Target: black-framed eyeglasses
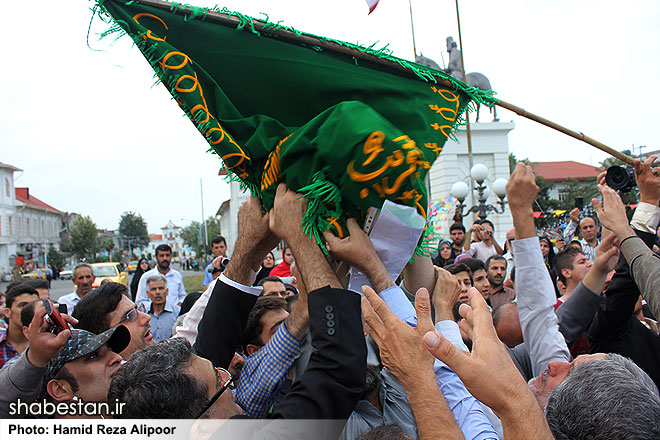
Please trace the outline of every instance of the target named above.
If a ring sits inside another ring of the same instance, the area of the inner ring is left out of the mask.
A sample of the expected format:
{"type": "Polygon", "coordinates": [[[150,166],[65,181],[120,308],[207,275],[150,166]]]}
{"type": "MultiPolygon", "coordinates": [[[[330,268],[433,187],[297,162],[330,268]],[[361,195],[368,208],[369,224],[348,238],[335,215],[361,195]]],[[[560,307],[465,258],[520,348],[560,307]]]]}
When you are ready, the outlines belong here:
{"type": "Polygon", "coordinates": [[[215,403],[225,390],[229,387],[232,382],[233,377],[229,371],[223,368],[219,367],[214,367],[216,374],[219,380],[224,376],[227,376],[223,383],[215,394],[211,398],[207,404],[205,405],[200,413],[196,418],[198,419],[215,403]]]}
{"type": "Polygon", "coordinates": [[[142,302],[139,306],[135,306],[134,308],[127,312],[117,325],[119,325],[125,322],[129,322],[133,321],[138,318],[139,314],[139,312],[146,313],[146,308],[142,302]]]}

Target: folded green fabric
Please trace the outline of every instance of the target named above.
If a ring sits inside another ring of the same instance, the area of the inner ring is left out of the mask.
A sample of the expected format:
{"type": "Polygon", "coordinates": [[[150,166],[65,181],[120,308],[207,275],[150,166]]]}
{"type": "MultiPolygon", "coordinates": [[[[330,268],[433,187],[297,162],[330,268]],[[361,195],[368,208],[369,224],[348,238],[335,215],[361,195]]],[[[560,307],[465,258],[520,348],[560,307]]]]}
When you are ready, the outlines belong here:
{"type": "Polygon", "coordinates": [[[262,201],[266,210],[272,207],[276,187],[281,182],[307,196],[311,202],[304,223],[307,232],[315,236],[321,245],[320,233],[330,228],[341,237],[347,234],[345,220],[351,216],[362,220],[370,207],[380,207],[385,199],[415,207],[426,218],[427,200],[423,179],[472,99],[491,106],[493,100],[490,95],[467,86],[440,72],[393,57],[387,53],[318,37],[321,41],[329,41],[387,58],[409,68],[407,72],[299,41],[295,36],[308,35],[288,28],[290,37],[275,34],[284,27],[225,10],[215,10],[239,18],[235,23],[220,24],[207,17],[211,10],[174,4],[167,10],[142,4],[138,1],[106,0],[97,2],[102,12],[112,15],[116,27],[110,31],[122,29],[133,39],[162,82],[223,161],[228,171],[262,201]],[[449,78],[456,87],[438,86],[434,77],[449,78]],[[256,30],[255,23],[264,24],[266,29],[256,30]]]}

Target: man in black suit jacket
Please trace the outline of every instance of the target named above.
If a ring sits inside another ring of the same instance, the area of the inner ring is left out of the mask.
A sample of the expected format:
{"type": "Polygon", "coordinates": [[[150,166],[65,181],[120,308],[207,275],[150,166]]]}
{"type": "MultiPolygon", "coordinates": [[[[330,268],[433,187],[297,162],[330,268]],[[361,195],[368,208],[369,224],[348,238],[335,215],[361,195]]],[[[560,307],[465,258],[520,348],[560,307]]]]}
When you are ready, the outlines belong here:
{"type": "MultiPolygon", "coordinates": [[[[170,340],[137,353],[116,373],[108,397],[125,403],[122,418],[195,418],[206,407],[209,400],[226,382],[211,367],[228,367],[250,311],[259,294],[251,287],[254,274],[266,254],[282,238],[291,246],[302,276],[301,283],[309,290],[308,302],[310,332],[315,350],[305,373],[274,411],[272,418],[289,419],[346,419],[363,393],[366,370],[366,352],[360,314],[360,295],[344,290],[315,241],[304,233],[301,226],[308,202],[282,184],[277,190],[274,208],[264,216],[260,202],[252,197],[239,210],[239,234],[232,259],[213,292],[200,323],[194,348],[199,356],[192,355],[183,341],[170,340]]],[[[228,390],[202,415],[209,418],[228,418],[242,413],[228,390]]]]}

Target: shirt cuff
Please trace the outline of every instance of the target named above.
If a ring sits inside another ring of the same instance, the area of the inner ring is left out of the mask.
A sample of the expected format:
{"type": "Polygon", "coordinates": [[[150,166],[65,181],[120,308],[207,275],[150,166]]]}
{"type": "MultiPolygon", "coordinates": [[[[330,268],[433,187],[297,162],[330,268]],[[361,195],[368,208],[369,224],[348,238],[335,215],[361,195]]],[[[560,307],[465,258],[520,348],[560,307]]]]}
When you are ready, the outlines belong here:
{"type": "Polygon", "coordinates": [[[435,323],[435,330],[448,340],[457,348],[463,351],[469,351],[465,345],[462,339],[458,325],[455,321],[449,320],[445,320],[435,323]]]}
{"type": "Polygon", "coordinates": [[[380,298],[383,299],[393,313],[400,319],[411,326],[415,326],[417,322],[416,319],[416,312],[410,301],[407,298],[402,289],[399,286],[395,285],[386,289],[379,293],[380,298]]]}
{"type": "Polygon", "coordinates": [[[637,230],[644,232],[655,233],[660,221],[660,207],[644,202],[640,202],[637,207],[633,215],[631,222],[631,227],[637,230]]]}
{"type": "MultiPolygon", "coordinates": [[[[260,296],[263,290],[262,286],[255,286],[257,287],[243,285],[230,279],[223,273],[222,273],[219,278],[221,282],[222,282],[246,293],[256,296],[260,296]]],[[[256,272],[251,270],[250,279],[250,284],[254,283],[254,280],[256,280],[256,272]]]]}

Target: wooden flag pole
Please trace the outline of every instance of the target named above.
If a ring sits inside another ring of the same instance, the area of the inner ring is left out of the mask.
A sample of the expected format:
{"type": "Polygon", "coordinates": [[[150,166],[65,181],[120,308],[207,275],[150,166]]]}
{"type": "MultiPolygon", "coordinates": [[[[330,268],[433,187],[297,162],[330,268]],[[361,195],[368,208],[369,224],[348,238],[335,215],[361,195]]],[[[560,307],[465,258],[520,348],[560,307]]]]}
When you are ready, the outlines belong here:
{"type": "MultiPolygon", "coordinates": [[[[393,61],[349,47],[343,46],[328,40],[324,40],[308,35],[299,35],[289,29],[283,28],[272,29],[272,25],[254,19],[253,26],[256,31],[274,34],[283,39],[318,47],[350,56],[357,60],[362,60],[385,66],[393,70],[415,75],[410,69],[393,61]]],[[[494,103],[523,117],[529,119],[556,130],[599,149],[630,165],[634,165],[635,159],[611,148],[580,132],[576,132],[535,114],[528,112],[522,108],[493,97],[494,103]]],[[[191,14],[193,11],[191,7],[182,4],[174,5],[173,3],[161,0],[139,0],[139,3],[163,10],[170,11],[174,8],[178,13],[191,14]]],[[[212,11],[207,11],[204,21],[235,27],[242,22],[240,17],[212,11]]],[[[437,83],[446,87],[453,88],[454,86],[450,81],[438,76],[436,79],[437,83]]]]}
{"type": "Polygon", "coordinates": [[[521,116],[534,121],[563,133],[574,138],[593,146],[611,155],[629,165],[634,165],[635,159],[625,154],[615,150],[600,142],[580,132],[576,132],[535,114],[528,112],[522,108],[504,101],[497,99],[496,105],[511,111],[521,116]]]}

